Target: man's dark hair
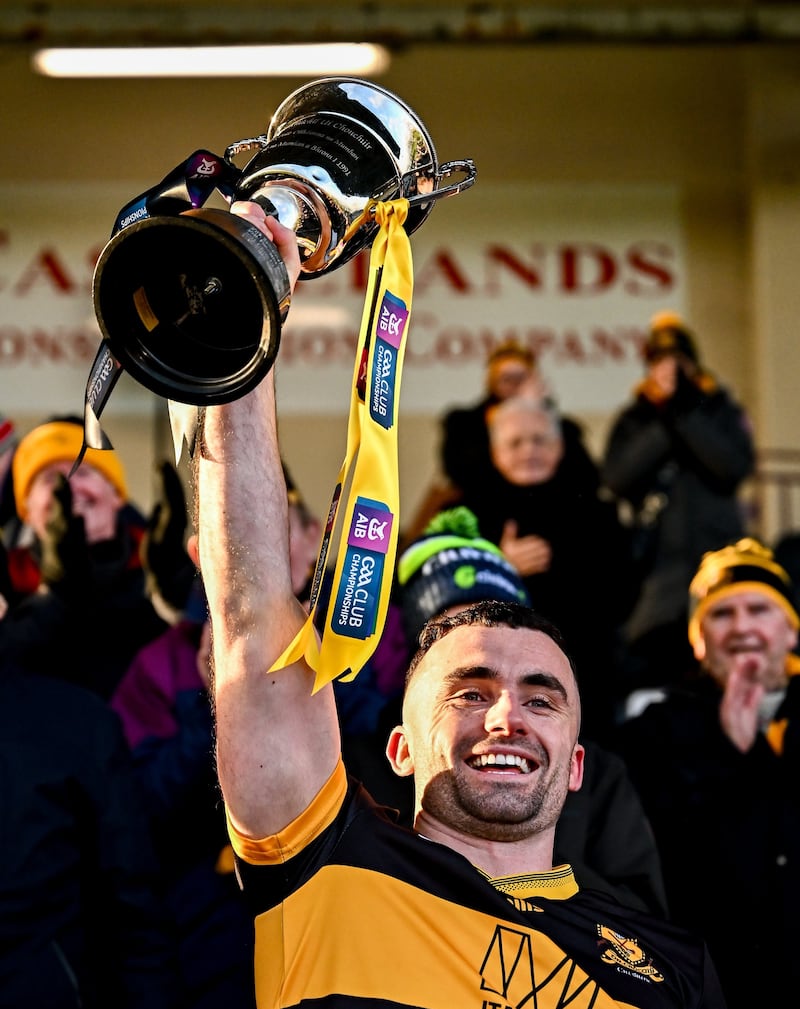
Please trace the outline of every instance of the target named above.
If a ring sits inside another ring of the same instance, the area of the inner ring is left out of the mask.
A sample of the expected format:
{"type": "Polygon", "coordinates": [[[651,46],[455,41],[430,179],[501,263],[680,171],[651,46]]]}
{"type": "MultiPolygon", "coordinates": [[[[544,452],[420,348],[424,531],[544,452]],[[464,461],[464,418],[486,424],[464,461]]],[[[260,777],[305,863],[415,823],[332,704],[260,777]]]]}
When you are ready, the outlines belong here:
{"type": "Polygon", "coordinates": [[[407,687],[418,666],[431,647],[454,629],[463,626],[508,627],[514,629],[520,628],[539,631],[550,637],[566,656],[573,673],[577,678],[574,661],[567,650],[561,633],[555,625],[540,615],[528,605],[496,600],[481,600],[454,614],[441,614],[429,619],[419,636],[417,649],[410,663],[405,682],[407,687]]]}

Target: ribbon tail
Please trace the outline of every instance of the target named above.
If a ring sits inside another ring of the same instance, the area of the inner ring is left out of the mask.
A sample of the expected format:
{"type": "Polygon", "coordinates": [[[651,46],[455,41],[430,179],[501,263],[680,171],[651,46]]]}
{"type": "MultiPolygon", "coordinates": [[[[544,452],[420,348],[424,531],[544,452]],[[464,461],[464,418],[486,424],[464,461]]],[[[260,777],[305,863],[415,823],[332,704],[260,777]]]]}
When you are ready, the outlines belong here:
{"type": "Polygon", "coordinates": [[[94,360],[87,383],[85,394],[82,444],[78,455],[68,475],[72,476],[81,464],[87,448],[109,450],[114,447],[100,426],[99,417],[122,371],[122,367],[111,351],[105,339],[103,339],[94,360]]]}
{"type": "Polygon", "coordinates": [[[303,659],[316,674],[316,678],[313,692],[317,691],[325,683],[319,683],[320,650],[316,631],[312,622],[307,620],[291,642],[266,672],[270,673],[275,672],[303,659]]]}
{"type": "Polygon", "coordinates": [[[188,404],[168,400],[168,409],[176,466],[180,463],[184,444],[186,444],[189,456],[193,457],[195,449],[201,408],[188,404]]]}

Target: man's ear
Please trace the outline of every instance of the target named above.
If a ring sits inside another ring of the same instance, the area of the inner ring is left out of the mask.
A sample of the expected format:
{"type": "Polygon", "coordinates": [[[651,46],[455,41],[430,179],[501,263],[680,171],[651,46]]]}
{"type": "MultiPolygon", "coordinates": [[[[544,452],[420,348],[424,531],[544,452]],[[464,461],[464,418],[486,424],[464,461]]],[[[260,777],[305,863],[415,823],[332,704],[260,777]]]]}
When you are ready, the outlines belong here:
{"type": "Polygon", "coordinates": [[[400,725],[392,729],[387,743],[386,755],[395,774],[399,776],[411,776],[414,772],[414,766],[404,726],[400,725]]]}
{"type": "Polygon", "coordinates": [[[195,567],[199,568],[199,548],[198,537],[196,533],[191,533],[187,539],[186,548],[188,554],[195,567]]]}
{"type": "Polygon", "coordinates": [[[584,763],[585,749],[580,743],[576,743],[573,752],[570,768],[568,791],[579,791],[582,785],[584,774],[584,763]]]}

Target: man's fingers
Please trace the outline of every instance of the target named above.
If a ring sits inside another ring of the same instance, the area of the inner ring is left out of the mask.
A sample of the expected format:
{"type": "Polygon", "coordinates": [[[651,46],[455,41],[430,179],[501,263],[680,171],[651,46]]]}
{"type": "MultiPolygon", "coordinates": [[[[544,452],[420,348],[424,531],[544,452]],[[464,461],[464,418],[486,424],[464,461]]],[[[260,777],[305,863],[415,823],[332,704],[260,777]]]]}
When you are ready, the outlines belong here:
{"type": "Polygon", "coordinates": [[[290,282],[293,288],[299,277],[301,268],[299,250],[295,233],[290,229],[280,223],[274,216],[268,215],[260,205],[252,201],[236,201],[231,204],[230,211],[238,216],[246,219],[256,227],[272,241],[280,253],[286,267],[290,282]]]}

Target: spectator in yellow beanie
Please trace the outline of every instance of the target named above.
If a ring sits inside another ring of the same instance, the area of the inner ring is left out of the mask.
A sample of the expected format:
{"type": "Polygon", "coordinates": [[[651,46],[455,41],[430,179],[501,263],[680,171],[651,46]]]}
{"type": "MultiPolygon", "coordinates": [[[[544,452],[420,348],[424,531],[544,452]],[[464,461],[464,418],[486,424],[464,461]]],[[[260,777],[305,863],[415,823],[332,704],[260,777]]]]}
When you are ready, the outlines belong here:
{"type": "Polygon", "coordinates": [[[690,584],[688,636],[700,668],[683,683],[668,685],[641,713],[618,726],[615,741],[640,793],[660,851],[671,918],[706,938],[730,1009],[785,1004],[783,990],[796,991],[800,985],[798,902],[800,898],[800,806],[797,785],[800,775],[800,658],[794,653],[800,625],[791,580],[769,547],[750,536],[704,555],[690,584]],[[746,957],[741,943],[743,923],[759,924],[748,930],[746,957]],[[766,963],[781,964],[781,971],[764,970],[766,963]]]}
{"type": "MultiPolygon", "coordinates": [[[[72,421],[56,419],[39,425],[22,438],[15,451],[12,466],[14,491],[17,511],[21,520],[31,526],[37,536],[42,537],[52,502],[52,492],[60,473],[67,477],[81,449],[83,438],[82,426],[72,421]]],[[[73,511],[84,519],[87,542],[92,543],[113,537],[116,531],[117,514],[129,495],[123,465],[115,452],[87,449],[82,463],[70,479],[73,511]]]]}
{"type": "Polygon", "coordinates": [[[17,540],[7,544],[8,576],[12,591],[10,611],[0,624],[0,650],[28,670],[51,675],[68,675],[108,699],[137,650],[168,626],[155,609],[149,596],[142,560],[142,547],[148,528],[147,521],[129,501],[124,467],[114,450],[88,450],[74,474],[69,475],[83,444],[83,427],[79,417],[54,417],[34,428],[19,441],[12,464],[15,499],[22,526],[17,540]]]}

